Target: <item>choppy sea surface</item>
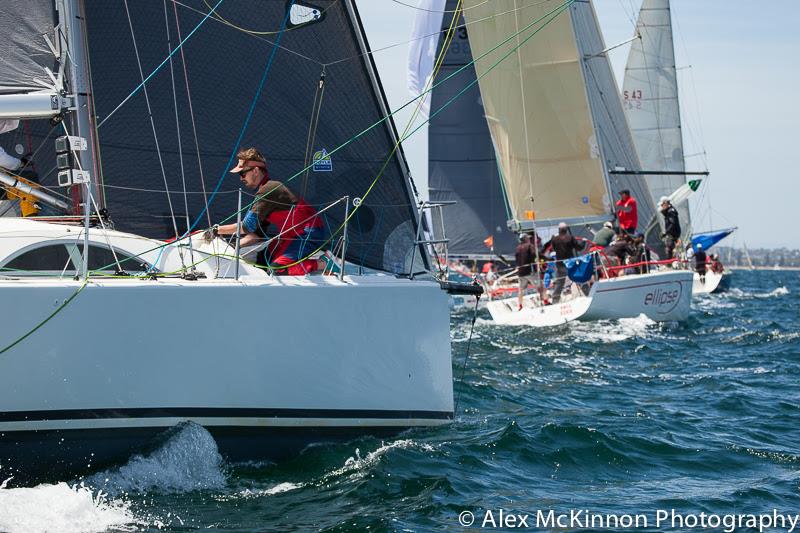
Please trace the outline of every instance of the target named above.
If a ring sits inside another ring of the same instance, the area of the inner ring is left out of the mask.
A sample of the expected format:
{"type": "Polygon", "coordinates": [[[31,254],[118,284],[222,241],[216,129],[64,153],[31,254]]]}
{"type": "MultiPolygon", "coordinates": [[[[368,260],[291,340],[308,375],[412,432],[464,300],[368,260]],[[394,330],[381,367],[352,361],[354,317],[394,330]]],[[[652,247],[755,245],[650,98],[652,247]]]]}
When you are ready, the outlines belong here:
{"type": "MultiPolygon", "coordinates": [[[[458,516],[465,511],[473,512],[477,531],[489,510],[525,514],[582,510],[599,514],[646,514],[650,529],[694,530],[686,523],[654,525],[656,510],[673,510],[679,514],[800,513],[800,271],[736,272],[729,292],[695,299],[688,324],[662,326],[643,318],[597,323],[576,323],[545,331],[491,325],[487,311],[480,311],[465,366],[472,312],[454,312],[452,319],[453,361],[458,408],[455,423],[435,429],[411,431],[389,440],[365,438],[347,443],[312,446],[296,459],[282,463],[227,464],[219,454],[212,438],[198,425],[183,425],[160,449],[83,480],[21,488],[0,488],[0,531],[19,532],[60,531],[404,531],[463,530],[458,516]]],[[[537,527],[532,516],[526,525],[537,527]]]]}

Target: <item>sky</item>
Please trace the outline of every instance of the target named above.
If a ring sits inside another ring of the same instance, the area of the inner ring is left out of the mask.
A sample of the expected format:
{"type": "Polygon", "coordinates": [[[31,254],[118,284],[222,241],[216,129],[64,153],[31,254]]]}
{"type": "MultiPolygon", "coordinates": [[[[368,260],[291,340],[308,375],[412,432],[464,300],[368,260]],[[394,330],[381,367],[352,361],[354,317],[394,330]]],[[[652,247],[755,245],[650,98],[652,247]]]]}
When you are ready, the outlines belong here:
{"type": "MultiPolygon", "coordinates": [[[[800,140],[800,104],[796,95],[800,86],[800,31],[800,0],[770,0],[764,3],[741,0],[671,0],[686,155],[704,153],[705,156],[687,157],[687,169],[712,172],[691,207],[696,231],[737,226],[739,230],[723,244],[738,246],[800,248],[800,231],[796,231],[800,181],[800,168],[793,157],[800,149],[793,145],[800,140]]],[[[373,51],[399,42],[404,44],[373,54],[391,107],[395,109],[411,99],[406,84],[407,42],[418,10],[392,0],[356,0],[373,51]]],[[[593,0],[608,47],[632,37],[640,0],[593,0]]],[[[427,190],[427,132],[425,128],[403,143],[412,174],[420,190],[427,190]]],[[[620,84],[630,44],[608,52],[620,84]]],[[[401,132],[410,114],[401,113],[395,118],[401,132]]],[[[400,0],[415,7],[419,0],[400,0]]]]}

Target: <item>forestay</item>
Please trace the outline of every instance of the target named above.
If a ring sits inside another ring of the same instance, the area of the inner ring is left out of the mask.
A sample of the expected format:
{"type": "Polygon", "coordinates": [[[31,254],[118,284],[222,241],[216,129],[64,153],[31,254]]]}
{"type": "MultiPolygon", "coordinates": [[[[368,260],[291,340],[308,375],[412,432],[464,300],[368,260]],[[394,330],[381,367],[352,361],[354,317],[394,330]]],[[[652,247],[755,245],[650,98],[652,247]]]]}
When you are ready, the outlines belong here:
{"type": "MultiPolygon", "coordinates": [[[[622,95],[624,107],[632,132],[638,154],[644,169],[681,172],[685,170],[677,78],[669,0],[643,0],[636,27],[640,38],[633,41],[626,66],[622,95]]],[[[685,183],[684,175],[655,175],[647,177],[654,202],[658,202],[659,198],[671,194],[685,183]]],[[[689,204],[677,206],[684,235],[691,234],[689,204]]],[[[662,226],[663,218],[658,217],[662,226]]]]}
{"type": "MultiPolygon", "coordinates": [[[[516,244],[515,236],[507,227],[508,215],[503,189],[478,85],[474,85],[461,95],[456,96],[476,79],[468,37],[469,30],[464,24],[463,16],[459,16],[452,38],[435,81],[440,84],[432,91],[432,112],[436,113],[429,125],[429,192],[431,201],[454,201],[458,203],[442,209],[445,235],[449,240],[448,249],[451,255],[474,257],[489,257],[492,252],[502,255],[513,255],[516,244]]],[[[458,0],[448,0],[440,34],[437,56],[445,42],[448,29],[458,0]]],[[[442,238],[438,211],[434,211],[433,229],[436,238],[442,238]]],[[[441,13],[419,12],[418,17],[442,18],[441,13]]]]}
{"type": "MultiPolygon", "coordinates": [[[[203,188],[210,193],[222,178],[221,185],[210,206],[211,221],[220,221],[236,212],[238,177],[227,173],[227,164],[278,37],[281,43],[269,68],[264,88],[241,144],[260,147],[266,155],[271,178],[283,181],[310,203],[321,207],[349,194],[351,200],[364,196],[388,158],[386,169],[350,221],[348,229],[348,260],[359,265],[399,273],[407,272],[415,246],[416,214],[407,167],[401,149],[391,155],[398,139],[390,119],[335,153],[330,152],[385,116],[389,112],[353,1],[345,0],[284,1],[240,0],[225,2],[146,84],[156,133],[151,126],[144,90],[138,92],[98,128],[108,208],[117,228],[156,237],[174,236],[167,194],[149,191],[163,191],[167,180],[181,231],[185,230],[182,176],[187,181],[189,218],[194,221],[204,210],[203,188]],[[313,161],[314,166],[287,184],[287,180],[313,161]],[[163,174],[156,146],[156,135],[164,170],[163,174]],[[319,109],[318,120],[313,119],[315,102],[319,109]]],[[[201,21],[216,2],[189,0],[182,2],[129,2],[130,25],[123,0],[86,0],[89,45],[97,118],[101,122],[142,82],[137,63],[137,51],[145,77],[154,70],[201,21]],[[131,25],[138,49],[134,48],[131,25]]],[[[335,231],[344,219],[344,206],[340,205],[326,213],[330,231],[335,231]]],[[[427,264],[417,257],[416,266],[427,264]]]]}

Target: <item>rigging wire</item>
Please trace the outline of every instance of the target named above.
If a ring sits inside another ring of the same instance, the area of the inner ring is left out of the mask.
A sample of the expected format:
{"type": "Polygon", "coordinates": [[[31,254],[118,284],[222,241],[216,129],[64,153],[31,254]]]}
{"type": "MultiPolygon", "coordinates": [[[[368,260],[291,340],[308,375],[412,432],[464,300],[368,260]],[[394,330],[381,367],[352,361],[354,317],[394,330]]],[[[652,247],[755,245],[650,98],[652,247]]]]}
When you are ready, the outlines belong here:
{"type": "MultiPolygon", "coordinates": [[[[228,161],[223,170],[222,174],[210,196],[206,206],[186,232],[186,236],[197,226],[204,213],[208,213],[208,207],[213,201],[224,179],[234,160],[245,133],[254,114],[257,103],[261,95],[269,73],[273,64],[283,33],[279,33],[274,47],[273,47],[255,95],[251,103],[249,110],[228,161]]],[[[289,7],[283,21],[282,29],[286,28],[291,12],[291,6],[294,5],[294,0],[290,0],[289,7]]]]}
{"type": "Polygon", "coordinates": [[[107,121],[127,102],[144,87],[145,83],[151,79],[167,62],[178,50],[182,49],[183,46],[192,36],[205,22],[224,0],[219,0],[217,3],[179,44],[170,54],[169,57],[165,58],[159,65],[154,68],[152,72],[119,103],[109,114],[105,116],[103,120],[98,123],[96,127],[98,129],[107,121]]]}
{"type": "MultiPolygon", "coordinates": [[[[281,29],[276,31],[261,31],[248,29],[234,24],[222,17],[219,13],[216,13],[214,18],[227,25],[233,28],[246,33],[254,35],[279,35],[285,32],[291,31],[300,27],[304,26],[304,24],[300,24],[295,26],[287,27],[286,22],[281,29]]],[[[340,0],[334,0],[329,6],[324,9],[320,10],[320,17],[324,15],[329,10],[336,6],[340,0]]],[[[203,0],[206,6],[211,10],[211,7],[208,0],[203,0]]],[[[287,8],[287,16],[288,16],[294,3],[293,1],[289,8],[287,8]]]]}
{"type": "MultiPolygon", "coordinates": [[[[312,111],[307,139],[307,143],[304,158],[304,166],[308,167],[313,155],[313,147],[316,137],[316,133],[320,115],[325,88],[325,66],[323,66],[317,86],[312,107],[312,111]]],[[[302,196],[306,197],[308,180],[310,170],[307,169],[303,179],[302,196]]]]}
{"type": "MultiPolygon", "coordinates": [[[[517,36],[516,32],[495,45],[484,53],[468,62],[443,79],[433,84],[429,88],[355,135],[328,153],[333,154],[356,141],[368,132],[388,120],[403,109],[424,97],[438,86],[445,83],[476,62],[494,52],[517,36]]],[[[401,142],[413,135],[433,118],[459,98],[493,70],[503,61],[516,51],[517,47],[514,47],[494,63],[482,74],[466,86],[420,124],[398,142],[401,142]]],[[[525,26],[520,32],[528,31],[537,24],[544,21],[543,25],[536,29],[517,46],[524,45],[577,0],[566,0],[562,4],[525,26]]],[[[151,249],[141,252],[140,255],[173,245],[190,235],[186,234],[176,239],[171,243],[165,243],[151,249]]],[[[308,168],[303,168],[285,181],[289,182],[303,174],[308,168]]],[[[240,211],[236,211],[220,222],[226,223],[237,216],[240,211]]],[[[380,177],[378,174],[364,196],[370,191],[380,177]]],[[[242,211],[251,208],[254,202],[250,202],[242,211]]],[[[305,259],[320,251],[322,247],[309,254],[305,259]]],[[[256,200],[267,197],[268,193],[258,197],[256,200]]],[[[327,244],[334,237],[330,237],[323,245],[327,244]]],[[[354,209],[351,213],[351,217],[358,210],[354,209]]],[[[282,269],[292,265],[282,265],[282,269]]],[[[337,232],[341,230],[342,224],[337,232]]]]}
{"type": "MultiPolygon", "coordinates": [[[[159,163],[166,191],[169,191],[168,181],[161,153],[150,101],[146,86],[143,86],[143,91],[145,98],[148,114],[154,138],[155,145],[159,163]]],[[[133,25],[128,6],[128,1],[124,0],[124,4],[131,34],[136,59],[140,76],[144,81],[144,77],[133,25]]],[[[175,216],[171,196],[167,193],[167,199],[175,235],[177,238],[179,235],[175,216]]],[[[182,263],[183,263],[183,252],[179,250],[182,263]]],[[[168,58],[172,58],[170,53],[168,58]]]]}
{"type": "MultiPolygon", "coordinates": [[[[472,317],[466,352],[462,363],[458,382],[463,386],[465,370],[466,368],[470,353],[474,330],[478,312],[478,306],[480,301],[481,295],[477,295],[472,317]]],[[[461,396],[462,390],[459,390],[455,400],[454,409],[454,417],[456,416],[461,396]]]]}
{"type": "Polygon", "coordinates": [[[462,6],[453,10],[435,10],[424,8],[403,2],[399,0],[390,0],[397,4],[405,6],[416,10],[421,11],[432,13],[456,13],[460,11],[463,13],[468,10],[476,8],[489,2],[489,0],[485,0],[473,6],[469,7],[464,7],[462,6]]]}
{"type": "Polygon", "coordinates": [[[171,36],[166,0],[163,1],[164,11],[165,28],[169,55],[169,68],[175,118],[178,156],[184,200],[186,223],[188,229],[190,221],[189,216],[188,198],[187,193],[184,161],[182,145],[180,121],[178,111],[177,92],[175,84],[174,66],[171,53],[172,49],[171,36]]]}
{"type": "MultiPolygon", "coordinates": [[[[199,138],[197,132],[195,119],[188,76],[188,69],[183,48],[180,49],[186,93],[189,111],[194,140],[198,162],[198,166],[201,186],[207,213],[208,222],[210,227],[212,224],[208,208],[208,196],[206,191],[204,174],[201,155],[200,157],[199,138]]],[[[175,18],[177,32],[179,41],[182,41],[179,18],[176,5],[173,1],[173,10],[175,18]]],[[[188,207],[187,209],[187,217],[188,215],[188,207]]]]}

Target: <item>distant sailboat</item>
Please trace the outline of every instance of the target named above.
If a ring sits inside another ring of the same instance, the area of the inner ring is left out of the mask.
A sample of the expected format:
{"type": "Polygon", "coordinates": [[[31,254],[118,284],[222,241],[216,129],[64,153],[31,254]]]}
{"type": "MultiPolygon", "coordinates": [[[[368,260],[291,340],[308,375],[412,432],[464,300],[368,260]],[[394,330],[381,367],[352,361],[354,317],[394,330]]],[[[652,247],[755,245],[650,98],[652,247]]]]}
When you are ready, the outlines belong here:
{"type": "MultiPolygon", "coordinates": [[[[619,99],[593,6],[587,2],[546,2],[520,7],[513,1],[484,2],[469,0],[464,5],[473,55],[490,54],[475,64],[482,97],[510,209],[512,230],[523,232],[564,222],[583,230],[583,225],[600,224],[613,218],[612,193],[627,188],[639,201],[639,219],[644,220],[654,217],[655,207],[645,180],[636,174],[612,173],[612,169],[636,170],[640,167],[619,99]],[[500,60],[495,72],[485,76],[491,66],[500,60]]],[[[563,302],[544,306],[536,294],[527,296],[522,310],[518,310],[516,298],[491,302],[487,305],[496,323],[546,326],[577,319],[622,318],[644,314],[657,321],[685,320],[688,316],[692,273],[672,270],[600,279],[593,284],[588,295],[577,294],[563,302]]]]}
{"type": "MultiPolygon", "coordinates": [[[[623,107],[630,126],[637,152],[644,168],[655,172],[663,170],[665,174],[653,174],[648,176],[648,183],[653,200],[657,205],[661,197],[669,197],[673,206],[678,210],[682,232],[681,239],[685,245],[696,247],[688,199],[698,188],[700,180],[690,180],[687,184],[676,63],[675,58],[673,32],[669,0],[643,0],[636,26],[637,39],[632,42],[625,71],[622,95],[623,107]]],[[[693,294],[714,292],[722,281],[723,274],[709,272],[702,278],[696,273],[693,285],[693,294]]],[[[663,217],[657,216],[658,225],[654,221],[648,228],[651,232],[660,227],[663,232],[663,217]]],[[[715,242],[707,241],[704,245],[706,252],[715,242]]],[[[698,242],[705,239],[703,235],[698,235],[698,242]]],[[[731,232],[720,232],[723,238],[731,232]]]]}

